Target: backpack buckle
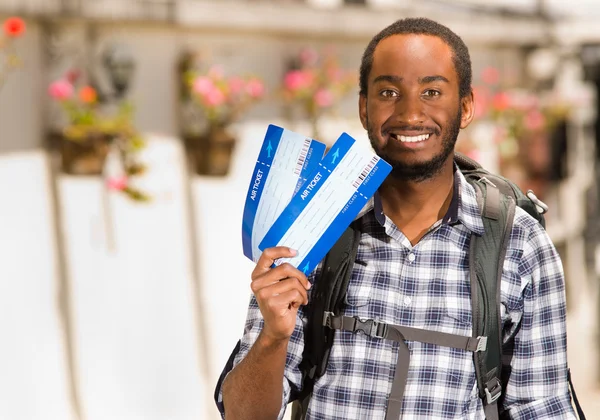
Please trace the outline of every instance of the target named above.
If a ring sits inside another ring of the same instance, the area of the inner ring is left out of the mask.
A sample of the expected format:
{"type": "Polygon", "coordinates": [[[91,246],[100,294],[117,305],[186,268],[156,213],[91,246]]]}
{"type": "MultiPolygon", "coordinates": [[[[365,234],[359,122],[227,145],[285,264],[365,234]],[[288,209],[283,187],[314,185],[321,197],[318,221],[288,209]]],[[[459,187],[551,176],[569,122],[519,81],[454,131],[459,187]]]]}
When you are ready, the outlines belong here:
{"type": "Polygon", "coordinates": [[[486,402],[488,405],[494,403],[501,395],[502,391],[502,387],[500,382],[497,378],[493,378],[491,381],[487,383],[484,390],[486,398],[486,402]]]}
{"type": "Polygon", "coordinates": [[[322,325],[327,327],[332,328],[332,320],[334,316],[335,316],[333,312],[331,312],[325,311],[323,314],[323,320],[322,325]]]}
{"type": "Polygon", "coordinates": [[[363,320],[356,316],[353,318],[355,319],[354,332],[362,331],[366,335],[377,338],[384,338],[387,332],[387,324],[373,320],[374,319],[363,320]]]}
{"type": "Polygon", "coordinates": [[[477,346],[475,352],[479,352],[486,351],[487,349],[487,344],[488,338],[485,336],[478,336],[477,339],[477,346]]]}
{"type": "Polygon", "coordinates": [[[532,190],[531,189],[527,191],[526,196],[532,201],[535,206],[538,213],[543,215],[544,214],[549,210],[548,206],[536,196],[532,190]]]}

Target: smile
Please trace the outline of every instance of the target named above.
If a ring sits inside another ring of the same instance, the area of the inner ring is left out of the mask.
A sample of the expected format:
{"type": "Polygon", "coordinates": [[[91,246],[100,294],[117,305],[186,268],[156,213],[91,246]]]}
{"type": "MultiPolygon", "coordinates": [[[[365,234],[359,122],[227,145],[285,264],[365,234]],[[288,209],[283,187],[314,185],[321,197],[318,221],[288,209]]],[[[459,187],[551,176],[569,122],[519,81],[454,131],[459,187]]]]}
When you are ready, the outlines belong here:
{"type": "Polygon", "coordinates": [[[391,134],[392,137],[404,143],[412,143],[421,142],[427,140],[430,136],[430,134],[426,134],[415,136],[408,136],[393,134],[391,134]]]}

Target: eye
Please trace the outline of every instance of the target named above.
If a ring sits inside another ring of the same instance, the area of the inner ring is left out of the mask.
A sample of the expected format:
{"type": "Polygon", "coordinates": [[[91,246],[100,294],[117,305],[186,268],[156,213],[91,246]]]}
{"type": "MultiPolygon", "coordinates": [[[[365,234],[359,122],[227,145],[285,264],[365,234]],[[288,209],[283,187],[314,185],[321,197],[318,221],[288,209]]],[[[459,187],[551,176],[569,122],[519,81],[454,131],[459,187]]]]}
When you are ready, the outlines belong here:
{"type": "Polygon", "coordinates": [[[395,91],[390,89],[385,89],[381,91],[380,90],[380,95],[385,98],[391,98],[396,97],[398,96],[398,92],[395,91]]]}
{"type": "Polygon", "coordinates": [[[437,90],[433,89],[428,89],[423,92],[423,96],[430,97],[430,98],[435,97],[437,97],[441,95],[441,92],[437,90]]]}

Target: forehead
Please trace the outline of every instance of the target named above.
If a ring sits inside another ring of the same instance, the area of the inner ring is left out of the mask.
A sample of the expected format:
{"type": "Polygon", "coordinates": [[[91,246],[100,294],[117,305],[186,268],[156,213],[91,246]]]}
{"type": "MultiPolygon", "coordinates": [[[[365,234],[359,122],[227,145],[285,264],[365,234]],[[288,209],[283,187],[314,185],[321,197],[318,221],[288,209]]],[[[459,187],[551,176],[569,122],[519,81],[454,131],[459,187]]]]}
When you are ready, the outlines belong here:
{"type": "Polygon", "coordinates": [[[383,39],[377,46],[374,52],[370,78],[371,80],[379,75],[394,75],[406,78],[439,75],[443,76],[452,82],[456,83],[457,75],[453,60],[453,52],[450,46],[438,37],[430,35],[414,34],[398,34],[383,39]]]}

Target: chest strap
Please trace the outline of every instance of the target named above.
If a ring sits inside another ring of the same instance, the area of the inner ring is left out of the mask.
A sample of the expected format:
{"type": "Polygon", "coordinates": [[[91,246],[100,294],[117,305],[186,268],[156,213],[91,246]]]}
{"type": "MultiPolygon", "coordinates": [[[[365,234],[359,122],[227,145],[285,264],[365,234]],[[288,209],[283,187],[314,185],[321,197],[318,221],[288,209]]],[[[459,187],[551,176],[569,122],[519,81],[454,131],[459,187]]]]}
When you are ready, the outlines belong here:
{"type": "MultiPolygon", "coordinates": [[[[323,325],[335,330],[354,332],[362,332],[366,335],[371,337],[392,340],[399,343],[399,350],[395,373],[386,413],[385,420],[396,420],[400,418],[402,401],[407,379],[410,360],[410,351],[405,341],[415,341],[473,352],[481,352],[487,349],[487,337],[470,337],[414,328],[378,322],[371,319],[363,320],[357,317],[351,317],[340,315],[335,315],[331,312],[324,312],[323,325]]],[[[493,390],[493,397],[498,398],[501,391],[501,385],[493,390]]]]}

